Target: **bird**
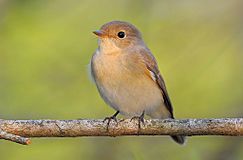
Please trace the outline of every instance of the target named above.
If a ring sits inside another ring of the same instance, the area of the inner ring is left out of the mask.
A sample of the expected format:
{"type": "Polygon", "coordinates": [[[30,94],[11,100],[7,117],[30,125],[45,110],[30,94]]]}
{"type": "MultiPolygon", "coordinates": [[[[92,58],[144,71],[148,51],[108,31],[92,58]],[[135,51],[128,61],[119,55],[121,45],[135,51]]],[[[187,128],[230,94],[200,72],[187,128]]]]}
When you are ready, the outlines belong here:
{"type": "MultiPolygon", "coordinates": [[[[108,120],[107,126],[113,118],[115,121],[118,114],[123,115],[128,118],[138,118],[140,128],[140,122],[144,122],[144,116],[146,115],[152,118],[161,119],[169,118],[174,119],[172,104],[166,88],[165,83],[159,70],[157,62],[151,51],[146,45],[139,30],[135,26],[128,22],[122,21],[112,21],[102,25],[100,29],[93,32],[98,38],[98,47],[92,56],[90,63],[90,70],[92,78],[94,81],[100,95],[107,104],[116,110],[115,114],[109,117],[106,117],[105,120],[108,120]]],[[[172,139],[179,144],[185,144],[185,136],[181,135],[171,135],[172,139]]]]}

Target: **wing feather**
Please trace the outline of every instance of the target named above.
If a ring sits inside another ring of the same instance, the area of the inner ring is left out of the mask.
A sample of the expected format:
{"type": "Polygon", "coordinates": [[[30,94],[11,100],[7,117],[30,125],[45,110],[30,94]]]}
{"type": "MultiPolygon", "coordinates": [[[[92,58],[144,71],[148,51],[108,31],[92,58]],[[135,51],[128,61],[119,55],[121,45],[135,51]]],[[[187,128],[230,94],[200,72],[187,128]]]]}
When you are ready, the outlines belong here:
{"type": "Polygon", "coordinates": [[[161,90],[163,97],[166,108],[168,109],[171,115],[171,118],[174,118],[173,113],[173,109],[172,104],[167,91],[164,80],[163,79],[158,68],[158,66],[156,60],[150,51],[146,48],[147,49],[141,50],[139,52],[143,58],[144,62],[145,63],[148,70],[150,74],[149,76],[156,82],[158,86],[161,90]]]}

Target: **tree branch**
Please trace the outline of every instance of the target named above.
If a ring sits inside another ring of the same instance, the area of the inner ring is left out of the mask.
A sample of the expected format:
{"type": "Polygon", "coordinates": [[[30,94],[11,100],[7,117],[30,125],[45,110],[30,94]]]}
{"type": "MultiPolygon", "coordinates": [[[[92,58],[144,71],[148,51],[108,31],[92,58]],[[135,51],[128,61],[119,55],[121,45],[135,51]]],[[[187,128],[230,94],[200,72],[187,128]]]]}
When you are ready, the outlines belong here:
{"type": "Polygon", "coordinates": [[[15,142],[20,144],[27,145],[31,143],[30,139],[28,138],[23,137],[9,133],[5,132],[0,129],[0,139],[3,139],[15,142]]]}
{"type": "Polygon", "coordinates": [[[141,124],[141,128],[138,133],[138,122],[134,120],[132,121],[129,119],[117,121],[119,122],[112,121],[109,126],[109,131],[106,127],[107,122],[103,122],[103,120],[89,120],[85,119],[79,120],[0,120],[0,139],[8,140],[22,144],[29,144],[31,140],[23,137],[70,137],[93,136],[110,136],[115,137],[115,136],[138,135],[184,135],[188,136],[199,135],[213,135],[236,136],[243,136],[243,118],[224,118],[220,119],[186,119],[182,120],[166,119],[158,120],[160,119],[155,119],[145,120],[145,125],[141,124]]]}

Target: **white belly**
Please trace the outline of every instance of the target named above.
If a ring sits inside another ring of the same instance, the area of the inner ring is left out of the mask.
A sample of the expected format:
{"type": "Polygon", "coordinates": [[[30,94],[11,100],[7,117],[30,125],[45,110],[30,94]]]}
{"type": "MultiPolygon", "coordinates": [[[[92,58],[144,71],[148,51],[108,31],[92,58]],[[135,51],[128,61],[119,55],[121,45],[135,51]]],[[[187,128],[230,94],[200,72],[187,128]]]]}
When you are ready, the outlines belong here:
{"type": "Polygon", "coordinates": [[[120,111],[120,113],[130,117],[135,116],[141,115],[142,112],[148,113],[152,112],[160,107],[163,102],[163,98],[160,90],[155,82],[143,72],[137,72],[137,70],[135,74],[133,70],[125,65],[124,66],[125,62],[121,61],[120,56],[114,56],[94,55],[93,59],[92,68],[92,74],[95,81],[100,94],[105,101],[112,107],[116,110],[120,111]]]}

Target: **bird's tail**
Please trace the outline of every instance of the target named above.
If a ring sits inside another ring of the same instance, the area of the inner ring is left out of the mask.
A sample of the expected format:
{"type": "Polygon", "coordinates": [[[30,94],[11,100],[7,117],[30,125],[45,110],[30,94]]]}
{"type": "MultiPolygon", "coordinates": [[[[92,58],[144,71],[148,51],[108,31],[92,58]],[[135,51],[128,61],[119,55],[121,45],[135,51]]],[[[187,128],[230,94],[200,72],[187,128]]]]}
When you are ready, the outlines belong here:
{"type": "MultiPolygon", "coordinates": [[[[156,111],[155,109],[154,111],[149,113],[148,115],[152,118],[161,119],[169,118],[174,119],[174,117],[172,111],[170,111],[166,108],[165,107],[163,103],[162,107],[158,107],[156,111]]],[[[171,135],[171,138],[177,143],[181,145],[185,144],[186,140],[186,137],[182,135],[171,135]]]]}
{"type": "Polygon", "coordinates": [[[185,144],[186,140],[186,137],[184,136],[171,136],[172,139],[177,143],[181,145],[185,144]]]}

